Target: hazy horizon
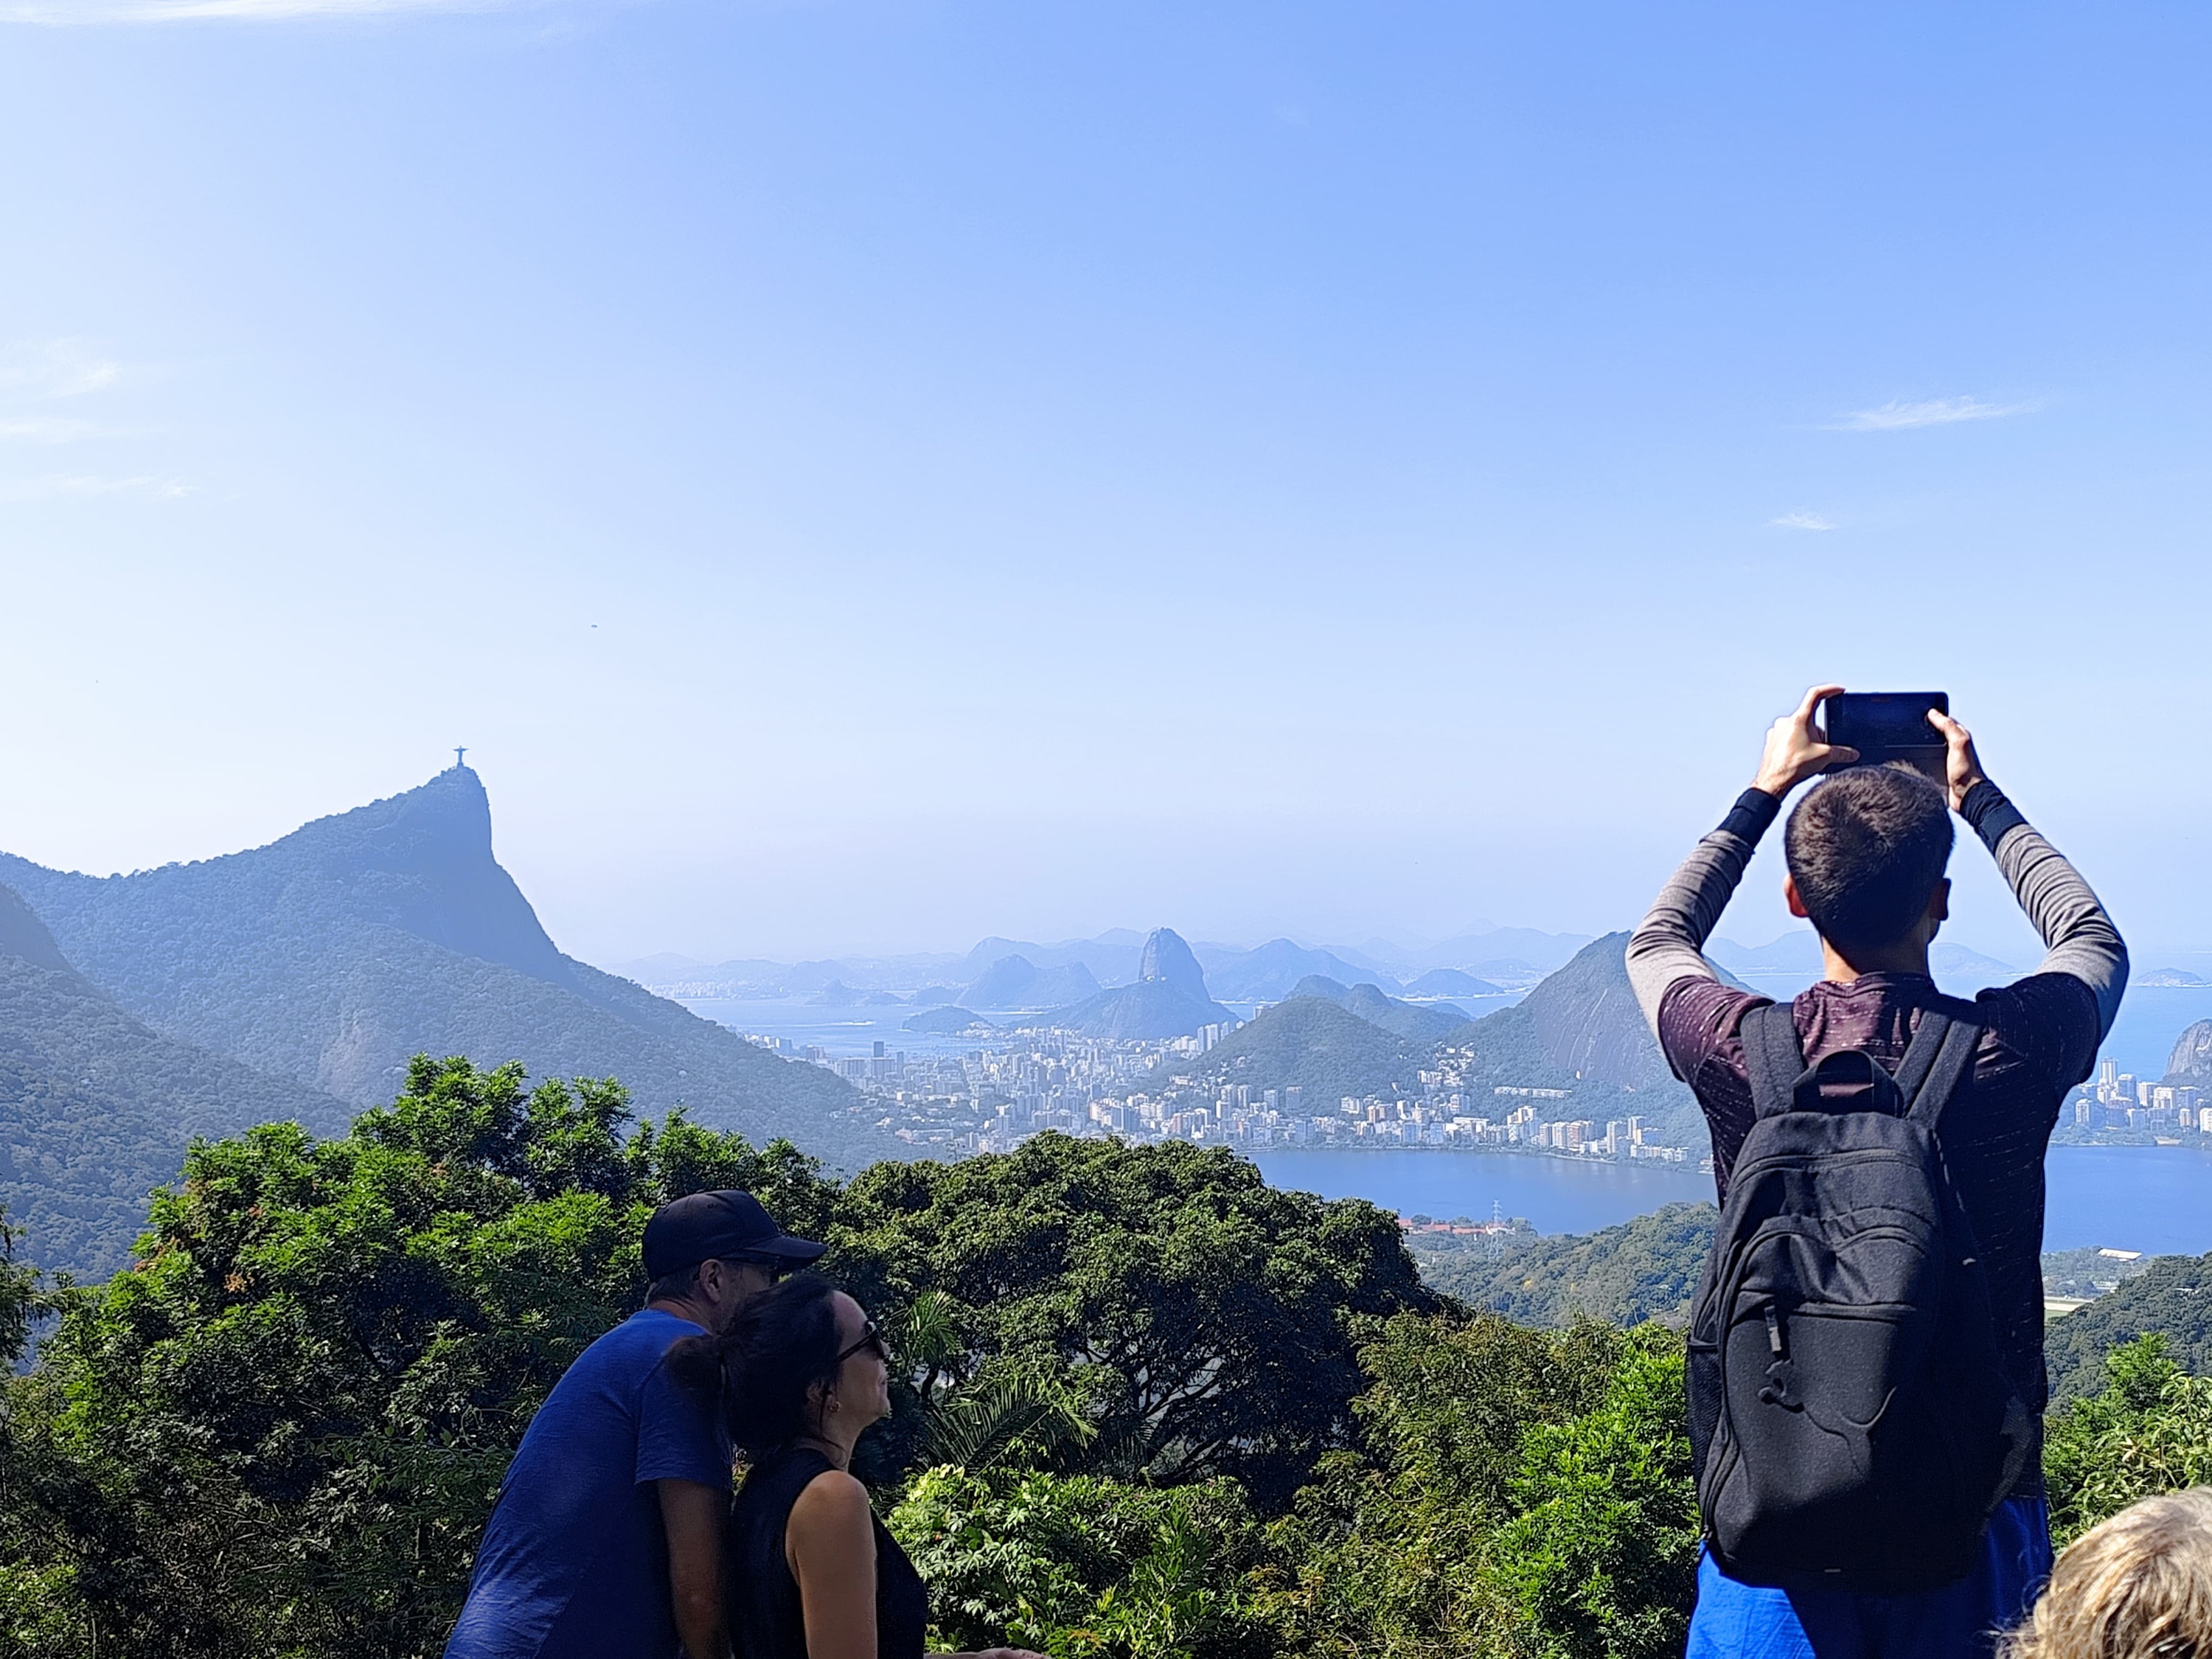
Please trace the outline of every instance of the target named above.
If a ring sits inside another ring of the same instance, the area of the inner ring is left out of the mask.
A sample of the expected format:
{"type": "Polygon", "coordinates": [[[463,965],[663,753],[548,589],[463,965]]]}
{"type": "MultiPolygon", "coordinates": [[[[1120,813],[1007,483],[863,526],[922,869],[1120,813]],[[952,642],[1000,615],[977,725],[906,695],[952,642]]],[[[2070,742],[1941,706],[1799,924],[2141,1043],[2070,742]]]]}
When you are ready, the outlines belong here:
{"type": "MultiPolygon", "coordinates": [[[[0,848],[95,872],[221,854],[422,781],[466,743],[493,795],[498,849],[562,948],[589,961],[893,954],[1168,923],[1193,939],[1446,938],[1476,921],[1595,934],[1628,925],[1751,775],[1764,726],[1814,681],[1948,690],[1998,780],[2100,889],[2147,967],[2212,945],[2212,892],[2195,878],[2212,787],[2187,745],[2207,696],[2187,663],[2187,618],[2206,611],[2212,327],[2204,308],[2212,113],[2194,88],[2212,17],[2165,10],[1397,8],[638,3],[27,3],[0,8],[0,132],[27,164],[0,178],[0,573],[10,599],[0,848]]],[[[1950,939],[2013,963],[2037,949],[1971,841],[1950,939]]],[[[1787,930],[1770,847],[1721,932],[1756,945],[1787,930]]]]}

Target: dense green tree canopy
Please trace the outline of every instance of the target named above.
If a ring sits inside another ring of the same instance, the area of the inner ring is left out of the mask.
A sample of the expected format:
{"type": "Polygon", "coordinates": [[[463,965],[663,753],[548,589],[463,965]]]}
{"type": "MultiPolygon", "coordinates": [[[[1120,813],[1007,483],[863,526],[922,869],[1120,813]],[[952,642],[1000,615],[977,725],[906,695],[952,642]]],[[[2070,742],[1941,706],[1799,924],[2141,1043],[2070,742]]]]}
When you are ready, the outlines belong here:
{"type": "Polygon", "coordinates": [[[2152,1333],[2163,1337],[2167,1355],[2197,1375],[2212,1374],[2212,1254],[2202,1257],[2174,1256],[2155,1258],[2130,1275],[2118,1287],[2051,1325],[2046,1339],[2046,1351],[2055,1397],[2063,1400],[2097,1390],[2105,1381],[2102,1363],[2107,1352],[2152,1333]]]}
{"type": "Polygon", "coordinates": [[[574,1356],[642,1300],[639,1232],[655,1204],[705,1186],[746,1186],[796,1226],[823,1224],[836,1189],[786,1145],[761,1152],[677,1118],[623,1139],[629,1109],[613,1083],[526,1085],[520,1066],[479,1073],[465,1060],[416,1061],[397,1102],[363,1115],[348,1138],[319,1142],[290,1123],[191,1148],[179,1188],[156,1200],[142,1260],[101,1290],[76,1291],[10,1413],[9,1559],[47,1563],[76,1634],[133,1653],[433,1652],[442,1643],[500,1477],[531,1413],[574,1356]]]}
{"type": "MultiPolygon", "coordinates": [[[[280,1124],[191,1148],[179,1185],[157,1197],[133,1266],[104,1285],[41,1291],[0,1231],[0,1346],[15,1353],[34,1319],[58,1310],[33,1369],[9,1381],[0,1424],[0,1659],[94,1653],[413,1659],[441,1650],[501,1473],[532,1413],[573,1358],[642,1299],[639,1234],[655,1204],[711,1186],[749,1188],[793,1231],[830,1242],[828,1264],[896,1335],[895,1418],[863,1442],[861,1471],[933,1585],[945,1644],[1024,1641],[1062,1659],[1656,1659],[1680,1647],[1696,1557],[1678,1337],[1658,1323],[1534,1328],[1425,1291],[1393,1218],[1370,1206],[1276,1192],[1228,1152],[1036,1137],[1008,1156],[876,1166],[841,1184],[782,1142],[760,1149],[675,1117],[638,1126],[613,1082],[527,1083],[520,1069],[417,1060],[398,1098],[330,1140],[280,1124]]],[[[2102,1387],[2053,1419],[2046,1467],[2059,1526],[2071,1534],[2145,1493],[2212,1477],[2212,1395],[2153,1339],[2113,1354],[2102,1387]]],[[[1660,1256],[1687,1258],[1702,1218],[1690,1212],[1553,1264],[1578,1284],[1641,1283],[1660,1256]]]]}
{"type": "Polygon", "coordinates": [[[1127,1478],[1171,1482],[1232,1474],[1267,1508],[1285,1504],[1323,1451],[1344,1440],[1362,1380],[1347,1316],[1431,1306],[1387,1213],[1359,1201],[1330,1203],[1267,1187],[1254,1167],[1226,1152],[1172,1144],[1130,1148],[1045,1134],[1009,1155],[938,1164],[873,1165],[847,1188],[836,1259],[880,1297],[902,1304],[925,1290],[937,1292],[962,1336],[953,1365],[969,1375],[1006,1363],[1053,1365],[1080,1389],[1097,1432],[1080,1449],[1081,1468],[1127,1478]]]}
{"type": "Polygon", "coordinates": [[[1584,1318],[1629,1327],[1653,1318],[1680,1328],[1686,1326],[1696,1284],[1711,1251],[1719,1212],[1711,1203],[1675,1203],[1589,1235],[1475,1237],[1418,1233],[1408,1241],[1426,1281],[1468,1304],[1528,1324],[1561,1328],[1584,1318]]]}

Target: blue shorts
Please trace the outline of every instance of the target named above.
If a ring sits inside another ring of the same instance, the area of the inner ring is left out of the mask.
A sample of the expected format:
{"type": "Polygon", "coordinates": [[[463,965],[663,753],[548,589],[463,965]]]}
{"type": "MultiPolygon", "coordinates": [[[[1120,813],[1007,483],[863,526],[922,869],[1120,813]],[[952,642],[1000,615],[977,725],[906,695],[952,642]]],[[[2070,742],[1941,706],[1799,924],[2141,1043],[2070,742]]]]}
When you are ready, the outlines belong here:
{"type": "Polygon", "coordinates": [[[1997,1632],[2012,1628],[2025,1617],[2050,1574],[2052,1562],[2046,1502],[2039,1497],[2008,1498],[1991,1517],[1980,1565],[1965,1579],[1933,1591],[1885,1595],[1831,1590],[1784,1590],[1746,1585],[1727,1577],[1702,1552],[1686,1659],[1987,1659],[1997,1632]]]}

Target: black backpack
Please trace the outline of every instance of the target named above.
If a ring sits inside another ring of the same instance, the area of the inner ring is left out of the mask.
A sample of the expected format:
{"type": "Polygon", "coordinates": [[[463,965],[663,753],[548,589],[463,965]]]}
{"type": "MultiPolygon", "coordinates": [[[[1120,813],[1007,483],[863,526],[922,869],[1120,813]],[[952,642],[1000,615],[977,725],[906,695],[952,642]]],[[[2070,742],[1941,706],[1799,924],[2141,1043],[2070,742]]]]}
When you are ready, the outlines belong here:
{"type": "Polygon", "coordinates": [[[1728,1576],[1753,1584],[1893,1593],[1955,1582],[1974,1568],[1989,1516],[2020,1477],[2033,1443],[2031,1417],[1997,1355],[1986,1281],[1969,1224],[1942,1161],[1937,1133],[1942,1110],[1969,1073],[1980,1028],[1926,1010],[1894,1077],[1863,1049],[1838,1050],[1807,1069],[1790,1006],[1765,1005],[1748,1012],[1741,1026],[1756,1115],[1735,1165],[1711,1255],[1694,1299],[1687,1353],[1692,1443],[1701,1520],[1708,1547],[1728,1576]]]}

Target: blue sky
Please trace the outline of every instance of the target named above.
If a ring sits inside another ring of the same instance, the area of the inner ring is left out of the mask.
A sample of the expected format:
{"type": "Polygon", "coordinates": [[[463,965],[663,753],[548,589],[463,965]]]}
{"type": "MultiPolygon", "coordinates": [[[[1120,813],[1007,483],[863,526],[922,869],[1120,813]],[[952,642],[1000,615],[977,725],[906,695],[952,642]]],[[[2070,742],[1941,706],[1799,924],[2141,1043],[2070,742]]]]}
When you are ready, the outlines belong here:
{"type": "MultiPolygon", "coordinates": [[[[315,0],[0,0],[0,846],[99,872],[211,854],[423,779],[465,742],[493,793],[501,850],[564,946],[588,957],[962,947],[982,932],[1053,936],[1167,921],[1199,938],[1445,936],[1478,919],[1593,932],[1624,924],[1749,775],[1763,725],[1811,681],[1948,689],[2005,782],[2154,951],[2212,945],[2200,840],[2212,340],[2206,317],[2211,20],[2197,8],[782,3],[335,4],[315,0]]],[[[2032,950],[1972,854],[1956,934],[2016,961],[2032,950]]],[[[1769,855],[1726,930],[1755,941],[1783,929],[1769,855]]]]}

